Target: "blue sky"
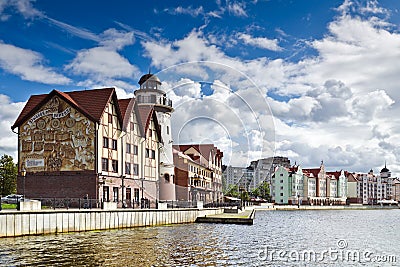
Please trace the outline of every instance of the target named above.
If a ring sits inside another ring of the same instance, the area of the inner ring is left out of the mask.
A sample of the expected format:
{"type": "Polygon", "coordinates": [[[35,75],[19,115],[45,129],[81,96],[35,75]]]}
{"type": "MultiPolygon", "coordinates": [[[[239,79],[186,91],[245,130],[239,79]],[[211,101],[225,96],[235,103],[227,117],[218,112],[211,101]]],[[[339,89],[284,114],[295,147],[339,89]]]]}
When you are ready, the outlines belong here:
{"type": "Polygon", "coordinates": [[[9,130],[30,95],[47,93],[54,89],[65,91],[115,86],[119,97],[132,97],[140,76],[150,70],[161,77],[164,88],[174,102],[173,131],[175,142],[213,142],[225,152],[224,164],[244,166],[252,160],[277,154],[285,156],[305,167],[318,166],[322,159],[329,169],[367,172],[372,168],[378,172],[386,160],[393,173],[400,172],[399,104],[400,62],[399,5],[394,1],[308,0],[226,1],[101,1],[0,0],[0,103],[1,115],[0,152],[16,156],[17,137],[9,130]]]}

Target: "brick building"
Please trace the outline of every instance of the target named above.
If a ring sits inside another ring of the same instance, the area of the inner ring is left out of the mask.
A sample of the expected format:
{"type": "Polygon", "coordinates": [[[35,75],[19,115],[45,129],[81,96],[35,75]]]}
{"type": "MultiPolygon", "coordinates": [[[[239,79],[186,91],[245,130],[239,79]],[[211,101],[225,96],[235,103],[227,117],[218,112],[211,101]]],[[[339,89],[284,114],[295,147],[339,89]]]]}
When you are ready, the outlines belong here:
{"type": "Polygon", "coordinates": [[[223,196],[222,189],[222,161],[223,153],[212,144],[195,144],[191,145],[173,145],[174,161],[175,169],[176,199],[183,201],[203,201],[204,204],[222,201],[223,196]]]}

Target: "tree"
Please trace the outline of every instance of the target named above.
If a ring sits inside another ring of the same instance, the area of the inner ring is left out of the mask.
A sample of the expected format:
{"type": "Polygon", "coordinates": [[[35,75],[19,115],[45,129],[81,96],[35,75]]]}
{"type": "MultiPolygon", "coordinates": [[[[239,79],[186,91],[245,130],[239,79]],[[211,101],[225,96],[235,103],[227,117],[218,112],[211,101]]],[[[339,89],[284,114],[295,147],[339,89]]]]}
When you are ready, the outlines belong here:
{"type": "Polygon", "coordinates": [[[17,174],[18,170],[17,165],[13,162],[13,158],[11,156],[4,154],[0,159],[0,195],[5,196],[16,192],[17,178],[17,174]]]}
{"type": "Polygon", "coordinates": [[[233,185],[231,183],[225,191],[224,194],[226,196],[234,197],[238,197],[239,195],[239,190],[237,185],[233,185]]]}
{"type": "Polygon", "coordinates": [[[271,199],[270,198],[270,191],[269,184],[265,181],[261,183],[252,191],[252,195],[255,197],[257,197],[267,200],[271,199]]]}

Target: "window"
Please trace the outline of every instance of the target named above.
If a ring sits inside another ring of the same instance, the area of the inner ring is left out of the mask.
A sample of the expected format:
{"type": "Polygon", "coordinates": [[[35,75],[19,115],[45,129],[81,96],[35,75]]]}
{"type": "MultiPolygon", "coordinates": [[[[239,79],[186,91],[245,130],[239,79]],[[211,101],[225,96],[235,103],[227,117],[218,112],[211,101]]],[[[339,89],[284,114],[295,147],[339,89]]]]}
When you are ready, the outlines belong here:
{"type": "Polygon", "coordinates": [[[280,183],[283,183],[284,181],[285,180],[280,180],[280,183]]]}
{"type": "Polygon", "coordinates": [[[135,145],[133,147],[133,153],[134,155],[138,155],[138,147],[139,146],[135,145]]]}
{"type": "Polygon", "coordinates": [[[282,191],[284,189],[282,185],[280,188],[282,191]]]}
{"type": "Polygon", "coordinates": [[[113,118],[112,114],[108,114],[108,123],[111,123],[112,125],[112,118],[113,118]]]}
{"type": "Polygon", "coordinates": [[[167,135],[169,135],[169,126],[167,126],[166,129],[167,135]]]}
{"type": "Polygon", "coordinates": [[[281,173],[280,176],[283,176],[283,173],[281,173]]]}
{"type": "Polygon", "coordinates": [[[149,132],[149,137],[152,137],[152,130],[150,128],[148,132],[149,132]]]}
{"type": "Polygon", "coordinates": [[[138,175],[139,173],[139,165],[137,164],[133,164],[133,175],[138,175]]]}
{"type": "Polygon", "coordinates": [[[108,171],[108,164],[109,166],[108,159],[106,158],[102,158],[102,170],[107,171],[108,171]]]}
{"type": "Polygon", "coordinates": [[[130,154],[131,152],[131,144],[128,144],[127,142],[126,147],[126,153],[130,154]]]}
{"type": "Polygon", "coordinates": [[[113,150],[117,150],[117,140],[113,139],[112,140],[112,148],[113,150]]]}
{"type": "Polygon", "coordinates": [[[155,159],[156,158],[155,151],[156,150],[151,150],[151,158],[155,159]]]}
{"type": "Polygon", "coordinates": [[[113,187],[113,202],[118,202],[118,192],[119,194],[118,189],[120,188],[116,187],[113,187]]]}
{"type": "Polygon", "coordinates": [[[134,123],[132,122],[130,122],[130,130],[133,131],[134,131],[134,123]]]}
{"type": "Polygon", "coordinates": [[[150,157],[150,149],[146,148],[146,150],[145,157],[148,158],[150,157]]]}
{"type": "Polygon", "coordinates": [[[131,174],[131,164],[128,162],[126,162],[125,165],[125,174],[131,174]]]}
{"type": "Polygon", "coordinates": [[[103,137],[103,148],[108,148],[109,146],[109,141],[107,137],[103,137]]]}
{"type": "Polygon", "coordinates": [[[283,193],[280,193],[280,196],[283,196],[283,193]]]}
{"type": "Polygon", "coordinates": [[[118,161],[116,160],[112,160],[112,171],[116,173],[117,171],[118,173],[118,161]]]}

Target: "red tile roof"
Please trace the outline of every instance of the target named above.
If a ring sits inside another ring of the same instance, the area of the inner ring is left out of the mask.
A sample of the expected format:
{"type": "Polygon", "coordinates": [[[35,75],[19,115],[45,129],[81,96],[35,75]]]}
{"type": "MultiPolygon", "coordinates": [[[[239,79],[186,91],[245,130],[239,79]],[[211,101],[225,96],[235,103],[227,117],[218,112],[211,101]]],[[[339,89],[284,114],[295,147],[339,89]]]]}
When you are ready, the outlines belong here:
{"type": "Polygon", "coordinates": [[[121,112],[123,122],[122,127],[123,130],[126,130],[128,124],[130,120],[130,117],[134,108],[135,103],[135,99],[134,98],[130,98],[128,99],[124,99],[118,100],[118,102],[121,112]]]}
{"type": "MultiPolygon", "coordinates": [[[[57,90],[53,90],[48,94],[30,96],[30,98],[12,127],[13,129],[21,125],[25,121],[34,113],[41,108],[41,106],[51,99],[53,96],[57,95],[63,99],[90,119],[96,122],[100,122],[100,120],[108,103],[113,99],[117,104],[118,100],[114,88],[105,88],[101,89],[96,89],[80,91],[65,92],[61,92],[57,90]]],[[[118,103],[116,107],[120,122],[122,125],[122,118],[118,103]]]]}
{"type": "Polygon", "coordinates": [[[320,168],[314,168],[316,169],[312,168],[314,169],[303,169],[304,174],[305,173],[308,173],[313,175],[313,177],[318,178],[318,175],[320,171],[320,168]]]}
{"type": "Polygon", "coordinates": [[[209,156],[211,152],[220,156],[221,159],[223,156],[223,152],[222,152],[216,147],[212,144],[187,144],[185,145],[173,145],[174,148],[180,151],[184,152],[190,148],[192,147],[198,151],[205,159],[209,160],[209,156]]]}
{"type": "Polygon", "coordinates": [[[138,122],[141,126],[143,130],[144,137],[145,137],[150,124],[151,119],[153,119],[155,126],[156,132],[158,136],[160,142],[162,142],[162,140],[160,128],[156,114],[153,107],[152,106],[142,105],[138,105],[138,122]]]}

